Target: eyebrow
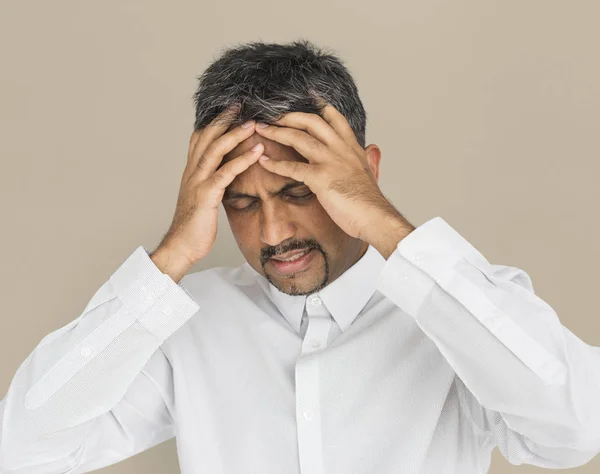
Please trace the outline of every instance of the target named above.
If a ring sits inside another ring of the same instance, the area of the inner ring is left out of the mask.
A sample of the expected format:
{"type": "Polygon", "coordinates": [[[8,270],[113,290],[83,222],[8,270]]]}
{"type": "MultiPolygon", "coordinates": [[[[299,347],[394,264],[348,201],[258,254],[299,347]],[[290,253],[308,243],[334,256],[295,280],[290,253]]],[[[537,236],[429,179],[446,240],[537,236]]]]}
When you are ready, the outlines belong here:
{"type": "MultiPolygon", "coordinates": [[[[222,201],[228,201],[245,198],[257,199],[260,197],[256,196],[237,192],[233,192],[227,189],[226,188],[222,201]]],[[[282,194],[291,189],[298,187],[305,186],[305,183],[301,182],[294,181],[283,186],[280,190],[273,192],[267,191],[268,195],[272,197],[282,194]]]]}

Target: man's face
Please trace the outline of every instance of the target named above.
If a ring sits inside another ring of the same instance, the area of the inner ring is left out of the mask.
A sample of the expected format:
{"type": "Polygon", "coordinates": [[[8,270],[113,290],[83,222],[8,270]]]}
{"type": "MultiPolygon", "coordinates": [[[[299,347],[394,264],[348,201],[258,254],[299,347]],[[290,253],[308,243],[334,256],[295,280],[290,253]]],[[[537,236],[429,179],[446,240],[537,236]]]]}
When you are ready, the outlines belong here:
{"type": "MultiPolygon", "coordinates": [[[[259,163],[255,163],[242,173],[228,186],[222,203],[238,246],[248,263],[282,292],[292,295],[304,295],[316,292],[335,280],[358,260],[366,251],[368,244],[349,236],[336,225],[320,204],[317,198],[306,185],[289,178],[267,171],[259,163]],[[277,266],[271,258],[305,249],[313,250],[305,261],[294,264],[297,268],[284,269],[277,266]],[[241,193],[252,197],[239,197],[241,193]]],[[[293,148],[268,139],[255,133],[223,157],[223,164],[251,149],[256,143],[263,142],[265,154],[274,160],[308,161],[293,148]]]]}

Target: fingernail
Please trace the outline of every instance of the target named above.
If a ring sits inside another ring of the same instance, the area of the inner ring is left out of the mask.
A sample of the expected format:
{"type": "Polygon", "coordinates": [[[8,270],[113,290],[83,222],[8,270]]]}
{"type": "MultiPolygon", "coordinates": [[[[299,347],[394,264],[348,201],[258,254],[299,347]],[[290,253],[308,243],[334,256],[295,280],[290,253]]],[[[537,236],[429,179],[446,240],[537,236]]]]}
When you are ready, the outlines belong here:
{"type": "Polygon", "coordinates": [[[258,128],[265,128],[269,126],[267,123],[262,122],[258,122],[258,125],[257,123],[258,128]]]}
{"type": "Polygon", "coordinates": [[[248,128],[252,126],[254,122],[254,121],[251,120],[246,122],[242,125],[242,128],[248,128]]]}
{"type": "Polygon", "coordinates": [[[261,145],[263,144],[259,143],[253,147],[252,150],[253,151],[257,151],[263,146],[261,145]]]}
{"type": "Polygon", "coordinates": [[[265,155],[262,155],[260,158],[260,160],[264,161],[269,160],[269,157],[265,155]]]}

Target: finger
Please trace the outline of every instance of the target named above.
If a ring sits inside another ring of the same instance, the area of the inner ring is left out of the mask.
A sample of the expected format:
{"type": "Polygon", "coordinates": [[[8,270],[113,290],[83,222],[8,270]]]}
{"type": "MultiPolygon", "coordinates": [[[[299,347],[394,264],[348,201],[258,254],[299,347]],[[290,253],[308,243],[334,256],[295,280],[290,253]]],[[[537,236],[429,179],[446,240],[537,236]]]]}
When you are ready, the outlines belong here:
{"type": "Polygon", "coordinates": [[[223,110],[217,117],[212,120],[210,124],[203,128],[193,132],[190,141],[190,150],[188,156],[188,164],[190,168],[194,169],[200,156],[201,156],[205,148],[216,138],[225,132],[231,122],[235,117],[239,107],[235,104],[223,110]]]}
{"type": "Polygon", "coordinates": [[[254,132],[255,121],[249,121],[244,124],[237,127],[219,137],[210,144],[199,160],[196,168],[195,174],[199,175],[200,179],[206,179],[215,173],[221,164],[225,155],[230,152],[243,141],[250,137],[254,132]]]}
{"type": "Polygon", "coordinates": [[[191,170],[195,170],[197,164],[205,149],[209,146],[211,142],[226,132],[231,122],[236,116],[240,105],[234,104],[223,110],[216,118],[212,120],[210,124],[203,128],[194,132],[190,140],[190,149],[188,155],[188,165],[191,170]]]}
{"type": "Polygon", "coordinates": [[[194,130],[191,135],[190,137],[188,151],[188,161],[189,159],[191,154],[194,148],[196,143],[200,136],[201,132],[200,130],[194,130]]]}
{"type": "Polygon", "coordinates": [[[226,187],[230,185],[237,176],[242,173],[258,160],[262,153],[263,149],[262,143],[257,150],[252,149],[235,158],[221,167],[221,168],[212,175],[212,180],[216,190],[219,194],[219,201],[222,200],[226,187]]]}
{"type": "Polygon", "coordinates": [[[259,159],[259,163],[267,170],[276,174],[294,179],[294,180],[305,183],[310,188],[314,191],[316,187],[314,168],[316,165],[307,164],[302,162],[285,160],[274,160],[267,157],[267,160],[259,159]]]}
{"type": "Polygon", "coordinates": [[[290,112],[278,120],[273,123],[279,126],[283,126],[303,130],[329,147],[342,153],[348,146],[336,130],[331,127],[329,123],[320,116],[316,114],[297,112],[290,112]]]}
{"type": "Polygon", "coordinates": [[[302,130],[274,125],[270,125],[265,128],[256,127],[256,132],[260,135],[264,136],[269,139],[294,148],[297,151],[311,163],[319,163],[333,156],[331,149],[321,141],[302,130]]]}
{"type": "Polygon", "coordinates": [[[359,151],[365,151],[358,142],[355,134],[344,115],[335,108],[331,104],[327,104],[322,110],[322,114],[323,120],[327,122],[348,145],[359,151]]]}

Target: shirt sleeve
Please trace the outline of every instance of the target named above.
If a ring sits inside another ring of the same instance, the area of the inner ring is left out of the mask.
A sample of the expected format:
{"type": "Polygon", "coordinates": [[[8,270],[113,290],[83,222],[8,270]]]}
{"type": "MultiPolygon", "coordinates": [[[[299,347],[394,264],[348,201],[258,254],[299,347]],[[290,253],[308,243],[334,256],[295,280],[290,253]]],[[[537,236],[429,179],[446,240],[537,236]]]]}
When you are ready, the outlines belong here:
{"type": "Polygon", "coordinates": [[[457,374],[461,403],[475,430],[487,436],[512,465],[527,464],[549,468],[569,468],[585,464],[600,452],[600,348],[588,345],[563,326],[553,308],[535,294],[530,277],[522,270],[514,267],[492,264],[441,217],[435,217],[420,226],[399,242],[383,268],[377,284],[380,291],[414,319],[427,336],[432,340],[457,374]]]}
{"type": "Polygon", "coordinates": [[[162,343],[200,308],[182,285],[185,278],[178,284],[157,268],[144,247],[139,246],[98,290],[78,317],[65,326],[45,336],[18,369],[0,406],[0,472],[15,474],[49,474],[85,472],[112,464],[138,453],[174,436],[171,367],[161,348],[162,343]]]}

